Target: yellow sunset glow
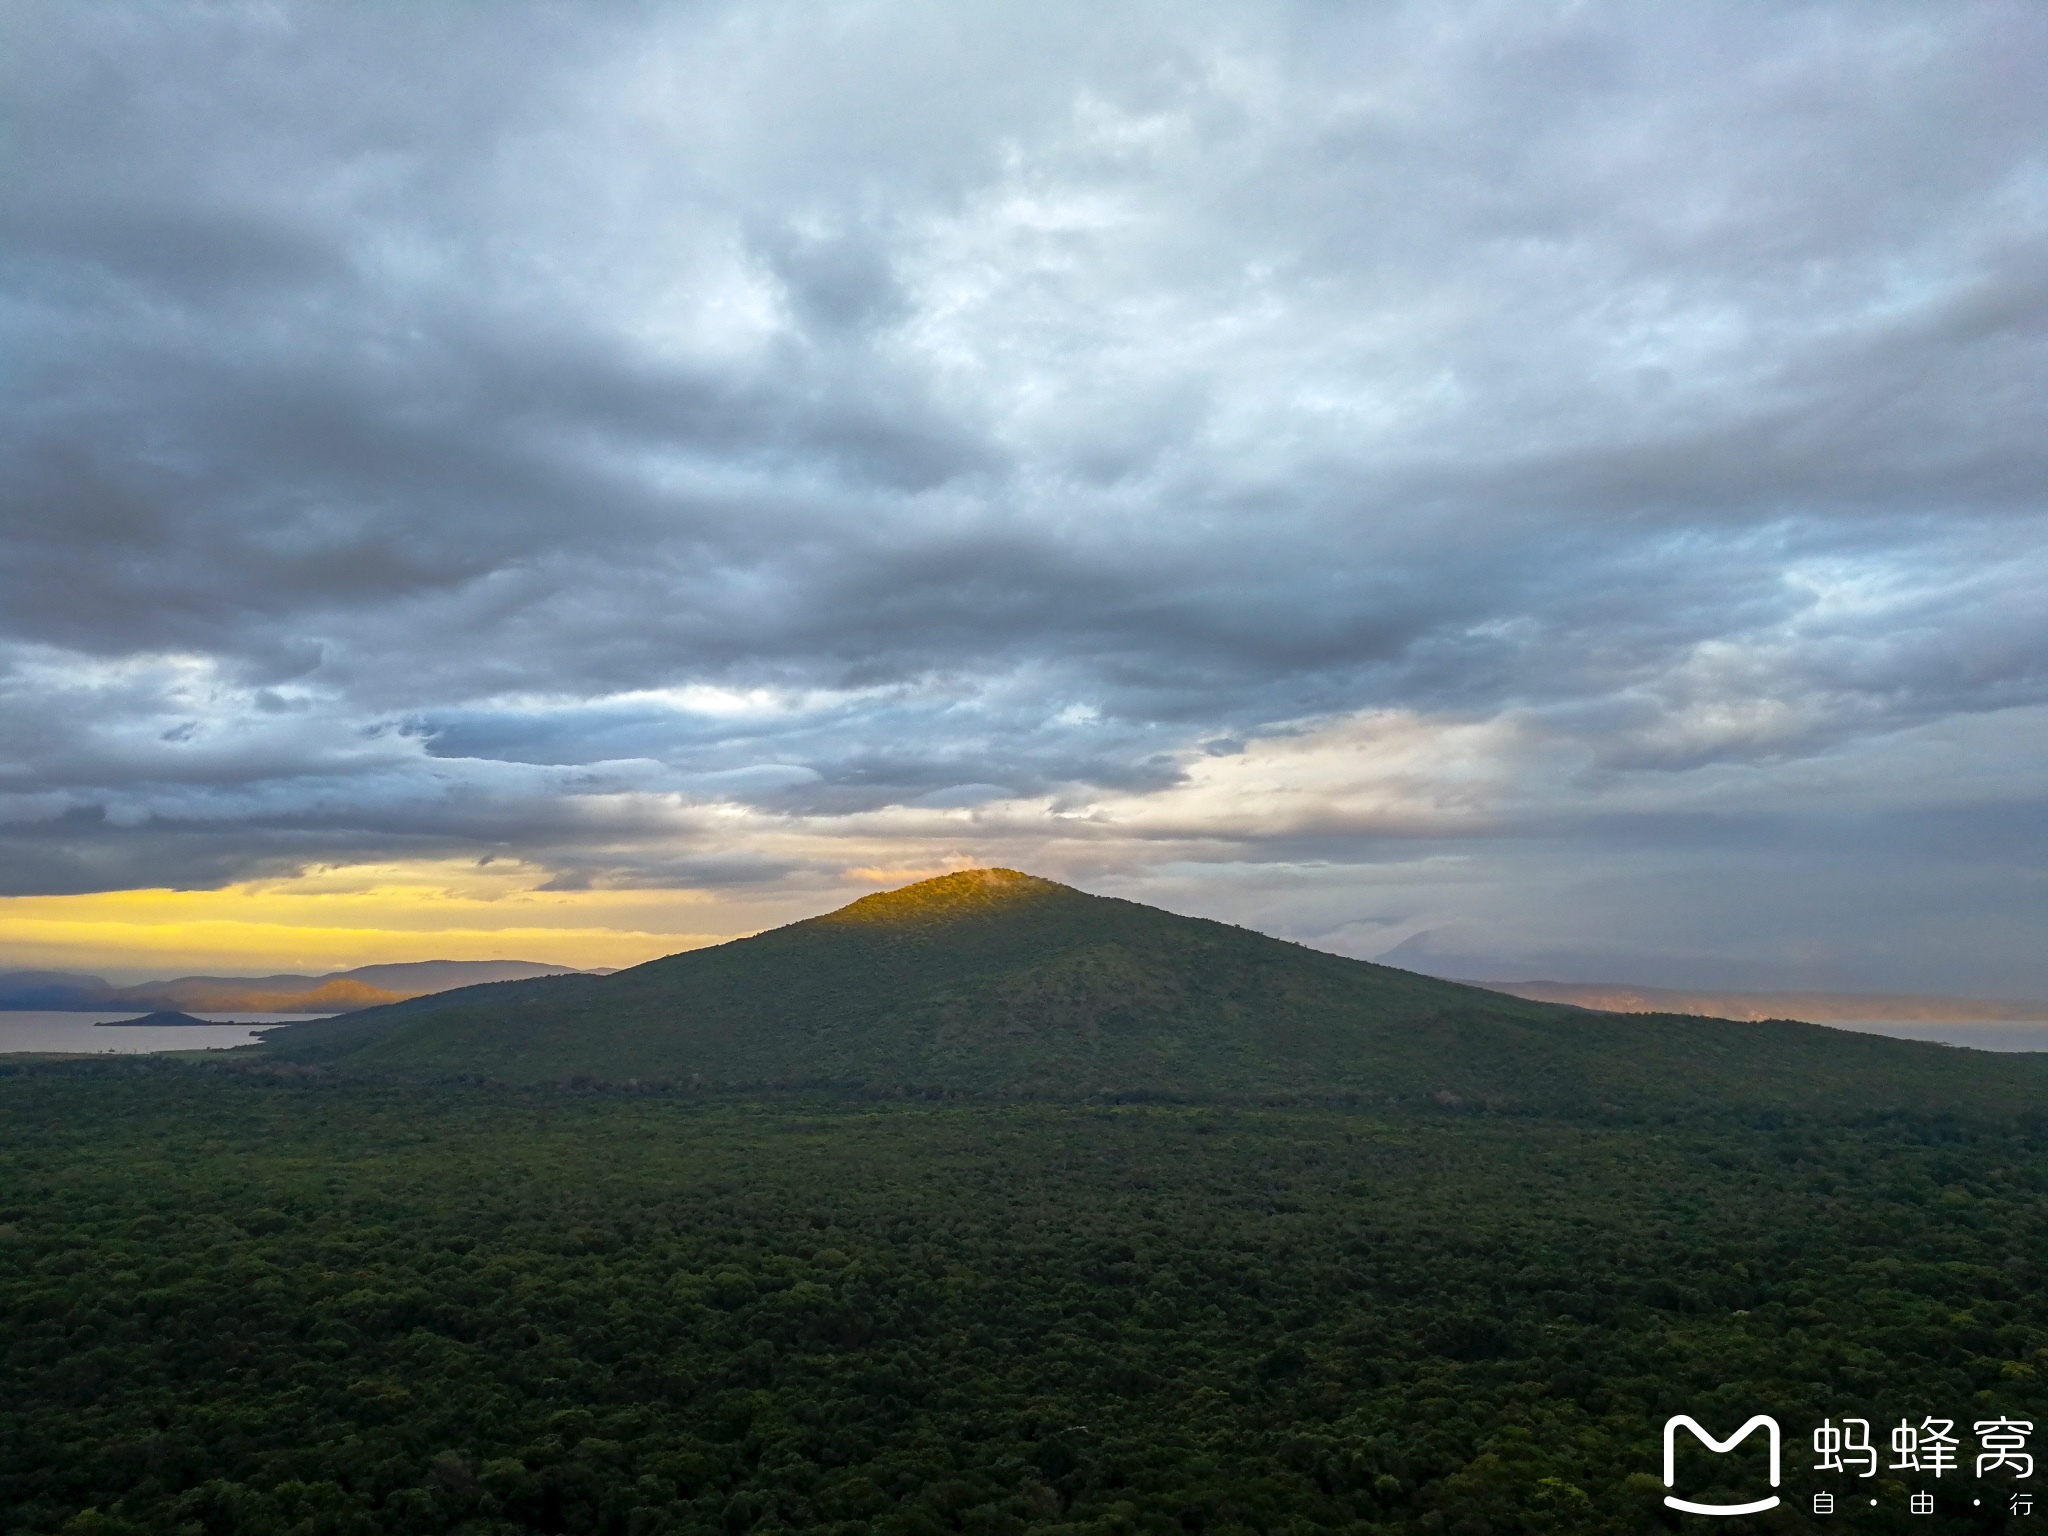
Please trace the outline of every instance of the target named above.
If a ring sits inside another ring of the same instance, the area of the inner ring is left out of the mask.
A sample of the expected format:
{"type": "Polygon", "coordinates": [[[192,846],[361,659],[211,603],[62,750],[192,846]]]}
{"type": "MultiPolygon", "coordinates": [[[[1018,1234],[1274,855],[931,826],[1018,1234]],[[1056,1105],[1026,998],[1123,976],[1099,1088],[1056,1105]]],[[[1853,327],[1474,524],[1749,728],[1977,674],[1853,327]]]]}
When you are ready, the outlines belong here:
{"type": "Polygon", "coordinates": [[[624,966],[735,936],[704,930],[719,917],[701,893],[673,890],[540,891],[546,872],[508,861],[482,866],[467,863],[361,866],[313,870],[292,878],[245,882],[214,891],[136,890],[77,895],[0,898],[0,957],[6,968],[204,973],[323,972],[376,963],[434,959],[521,959],[581,967],[624,966]]]}

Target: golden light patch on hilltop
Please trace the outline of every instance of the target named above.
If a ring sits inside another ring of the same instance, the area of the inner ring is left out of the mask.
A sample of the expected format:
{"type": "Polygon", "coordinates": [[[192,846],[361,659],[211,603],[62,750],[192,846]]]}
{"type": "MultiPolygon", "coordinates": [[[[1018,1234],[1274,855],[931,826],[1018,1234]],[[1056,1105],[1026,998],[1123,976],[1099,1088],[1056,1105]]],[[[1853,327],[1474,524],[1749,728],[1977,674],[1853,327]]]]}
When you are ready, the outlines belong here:
{"type": "Polygon", "coordinates": [[[966,911],[991,908],[1019,899],[1065,890],[1064,886],[1006,868],[977,868],[957,871],[893,890],[868,895],[828,915],[828,919],[855,922],[899,922],[954,915],[966,911]]]}

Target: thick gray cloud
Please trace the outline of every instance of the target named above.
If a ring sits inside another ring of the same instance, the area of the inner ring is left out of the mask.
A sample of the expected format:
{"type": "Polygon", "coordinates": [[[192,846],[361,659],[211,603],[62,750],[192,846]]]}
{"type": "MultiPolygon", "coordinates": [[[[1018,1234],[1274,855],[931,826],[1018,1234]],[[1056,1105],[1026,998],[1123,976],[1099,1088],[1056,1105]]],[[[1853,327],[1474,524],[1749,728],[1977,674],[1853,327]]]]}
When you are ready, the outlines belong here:
{"type": "Polygon", "coordinates": [[[2041,712],[2048,704],[2048,18],[2034,5],[690,6],[9,3],[0,7],[9,107],[0,390],[0,878],[11,893],[213,884],[309,864],[515,852],[577,884],[772,886],[800,908],[855,866],[997,857],[1367,954],[1402,942],[1483,960],[1801,980],[2041,991],[2041,712]]]}

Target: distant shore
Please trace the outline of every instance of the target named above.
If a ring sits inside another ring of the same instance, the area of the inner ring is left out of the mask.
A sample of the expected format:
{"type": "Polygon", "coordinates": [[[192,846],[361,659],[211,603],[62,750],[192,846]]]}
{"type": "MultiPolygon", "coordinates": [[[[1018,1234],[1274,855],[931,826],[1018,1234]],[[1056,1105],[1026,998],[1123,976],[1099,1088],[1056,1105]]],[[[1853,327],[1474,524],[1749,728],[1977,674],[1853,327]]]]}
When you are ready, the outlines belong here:
{"type": "Polygon", "coordinates": [[[2048,1023],[2048,1002],[1986,999],[1932,995],[1835,992],[1748,992],[1672,989],[1605,983],[1582,983],[1539,980],[1524,982],[1475,981],[1469,984],[1529,1000],[1567,1004],[1603,1012],[1676,1014],[1746,1021],[1785,1019],[1815,1023],[1856,1022],[1920,1023],[2048,1023]]]}

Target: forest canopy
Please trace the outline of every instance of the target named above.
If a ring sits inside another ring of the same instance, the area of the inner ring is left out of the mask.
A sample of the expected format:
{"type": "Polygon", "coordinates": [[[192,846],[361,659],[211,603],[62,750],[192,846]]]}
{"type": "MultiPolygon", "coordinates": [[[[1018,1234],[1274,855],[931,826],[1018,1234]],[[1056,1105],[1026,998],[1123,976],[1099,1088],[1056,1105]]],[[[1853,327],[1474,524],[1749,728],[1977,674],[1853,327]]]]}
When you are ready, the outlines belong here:
{"type": "MultiPolygon", "coordinates": [[[[393,1084],[144,1062],[19,1068],[0,1078],[0,1502],[18,1533],[834,1532],[847,1536],[974,1532],[1633,1532],[1673,1525],[1659,1473],[1659,1426],[1680,1411],[1727,1432],[1755,1410],[1778,1414],[1788,1433],[1783,1509],[1716,1529],[1785,1529],[1831,1476],[1810,1471],[1802,1437],[1825,1418],[2040,1418],[2048,1335],[2038,1275],[2048,1229],[2048,1132],[2014,1117],[1677,1115],[1645,1123],[1490,1114],[1470,1106],[1023,1104],[393,1084]]],[[[1906,1513],[1911,1475],[1882,1472],[1843,1528],[1978,1531],[2011,1477],[1948,1478],[1934,1519],[1906,1513]]],[[[1729,1456],[1686,1463],[1708,1494],[1757,1470],[1729,1456]]]]}

